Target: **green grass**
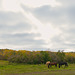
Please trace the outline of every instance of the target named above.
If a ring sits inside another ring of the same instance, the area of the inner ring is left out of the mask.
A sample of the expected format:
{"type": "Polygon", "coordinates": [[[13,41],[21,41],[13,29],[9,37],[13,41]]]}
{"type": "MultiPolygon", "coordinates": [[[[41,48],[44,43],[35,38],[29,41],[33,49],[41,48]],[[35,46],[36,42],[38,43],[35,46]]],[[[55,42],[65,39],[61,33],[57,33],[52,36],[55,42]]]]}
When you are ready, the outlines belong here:
{"type": "Polygon", "coordinates": [[[0,75],[42,75],[40,74],[47,75],[75,75],[75,64],[69,64],[69,66],[65,68],[64,67],[63,65],[61,68],[57,68],[59,67],[56,68],[55,66],[52,66],[52,68],[47,69],[49,68],[44,64],[38,65],[33,65],[19,64],[11,64],[7,61],[4,61],[0,60],[0,75]]]}

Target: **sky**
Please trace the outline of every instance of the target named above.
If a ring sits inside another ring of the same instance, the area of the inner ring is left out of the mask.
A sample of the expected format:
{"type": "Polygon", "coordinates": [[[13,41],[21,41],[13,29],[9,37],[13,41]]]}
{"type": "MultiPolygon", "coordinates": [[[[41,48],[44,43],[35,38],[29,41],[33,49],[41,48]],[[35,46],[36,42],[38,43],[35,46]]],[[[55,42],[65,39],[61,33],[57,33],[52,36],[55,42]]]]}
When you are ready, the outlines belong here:
{"type": "Polygon", "coordinates": [[[0,48],[3,49],[7,48],[10,49],[20,50],[24,49],[43,50],[53,50],[51,51],[63,50],[68,52],[69,51],[74,51],[75,53],[75,0],[0,0],[0,48]]]}

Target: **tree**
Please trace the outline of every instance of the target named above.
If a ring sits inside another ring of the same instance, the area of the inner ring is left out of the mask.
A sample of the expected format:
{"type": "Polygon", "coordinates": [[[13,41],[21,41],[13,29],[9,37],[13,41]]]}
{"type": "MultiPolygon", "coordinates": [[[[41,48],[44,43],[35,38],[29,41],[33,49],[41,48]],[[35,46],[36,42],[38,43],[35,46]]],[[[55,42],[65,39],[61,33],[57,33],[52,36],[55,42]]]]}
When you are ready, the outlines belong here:
{"type": "Polygon", "coordinates": [[[59,62],[63,61],[62,62],[66,60],[64,60],[65,56],[65,53],[63,51],[65,50],[59,51],[61,50],[58,50],[57,55],[59,58],[59,62]]]}

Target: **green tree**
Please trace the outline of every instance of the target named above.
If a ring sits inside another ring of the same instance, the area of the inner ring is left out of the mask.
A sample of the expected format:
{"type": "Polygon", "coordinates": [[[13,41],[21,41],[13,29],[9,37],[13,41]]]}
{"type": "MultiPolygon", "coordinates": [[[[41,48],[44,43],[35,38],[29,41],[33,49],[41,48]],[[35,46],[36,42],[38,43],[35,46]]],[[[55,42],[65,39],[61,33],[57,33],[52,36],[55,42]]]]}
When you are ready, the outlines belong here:
{"type": "Polygon", "coordinates": [[[62,62],[66,60],[64,60],[65,56],[65,52],[64,54],[63,49],[62,51],[58,50],[57,55],[59,58],[59,62],[63,61],[62,62]]]}

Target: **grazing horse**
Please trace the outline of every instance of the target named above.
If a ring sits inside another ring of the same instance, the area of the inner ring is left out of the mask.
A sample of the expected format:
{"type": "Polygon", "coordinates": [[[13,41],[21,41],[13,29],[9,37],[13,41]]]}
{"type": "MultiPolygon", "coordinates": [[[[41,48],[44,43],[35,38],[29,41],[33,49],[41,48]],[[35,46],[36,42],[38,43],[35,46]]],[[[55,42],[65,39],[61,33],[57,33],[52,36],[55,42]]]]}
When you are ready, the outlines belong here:
{"type": "Polygon", "coordinates": [[[67,62],[60,62],[59,64],[59,68],[63,65],[65,65],[65,67],[68,66],[67,62]]]}
{"type": "Polygon", "coordinates": [[[48,66],[50,62],[51,61],[47,61],[46,64],[48,66]]]}
{"type": "Polygon", "coordinates": [[[50,64],[50,67],[54,65],[56,66],[54,67],[57,67],[57,63],[55,62],[50,62],[48,66],[48,69],[50,64]]]}

